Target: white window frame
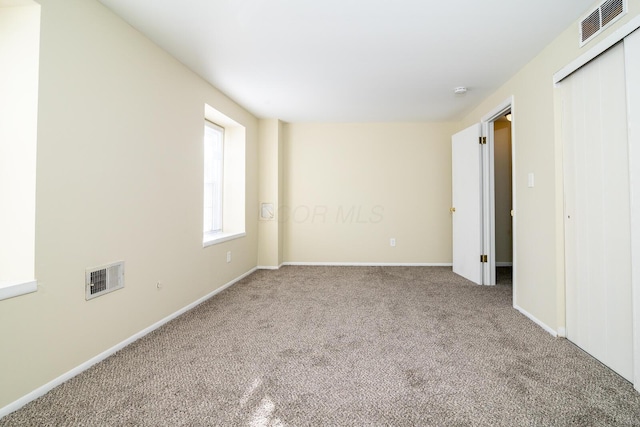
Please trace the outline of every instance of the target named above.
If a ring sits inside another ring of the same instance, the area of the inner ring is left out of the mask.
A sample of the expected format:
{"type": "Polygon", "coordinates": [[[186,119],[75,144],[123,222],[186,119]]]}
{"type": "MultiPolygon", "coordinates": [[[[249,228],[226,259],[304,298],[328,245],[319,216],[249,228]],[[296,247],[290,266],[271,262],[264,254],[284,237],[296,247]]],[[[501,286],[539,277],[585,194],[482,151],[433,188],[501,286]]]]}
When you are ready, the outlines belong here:
{"type": "MultiPolygon", "coordinates": [[[[205,218],[205,201],[203,196],[202,220],[203,230],[203,248],[246,236],[245,227],[246,190],[245,186],[246,174],[246,128],[242,125],[209,105],[205,104],[204,113],[205,125],[202,129],[206,132],[209,123],[215,128],[222,128],[224,132],[223,140],[222,189],[222,208],[220,229],[215,230],[211,229],[207,230],[204,226],[205,218]]],[[[203,171],[203,192],[204,196],[204,169],[203,171]]]]}
{"type": "Polygon", "coordinates": [[[224,138],[225,132],[224,128],[212,122],[205,120],[204,131],[204,178],[203,182],[204,186],[203,199],[203,239],[208,240],[213,239],[223,232],[223,220],[224,164],[224,138]]]}
{"type": "Polygon", "coordinates": [[[0,198],[2,206],[0,211],[0,301],[37,291],[37,282],[35,278],[35,237],[37,124],[40,29],[41,5],[31,0],[14,0],[11,7],[0,7],[0,37],[3,41],[3,48],[0,53],[0,94],[0,159],[0,198]]]}

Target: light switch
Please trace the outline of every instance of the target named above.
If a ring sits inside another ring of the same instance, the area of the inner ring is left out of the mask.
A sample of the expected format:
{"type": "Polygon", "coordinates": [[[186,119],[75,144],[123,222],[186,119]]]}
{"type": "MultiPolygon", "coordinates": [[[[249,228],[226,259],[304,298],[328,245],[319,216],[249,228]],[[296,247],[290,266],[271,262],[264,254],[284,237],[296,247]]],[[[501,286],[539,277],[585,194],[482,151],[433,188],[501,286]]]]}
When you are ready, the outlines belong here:
{"type": "Polygon", "coordinates": [[[528,175],[528,186],[529,188],[533,188],[535,183],[534,173],[532,172],[531,171],[528,175]]]}

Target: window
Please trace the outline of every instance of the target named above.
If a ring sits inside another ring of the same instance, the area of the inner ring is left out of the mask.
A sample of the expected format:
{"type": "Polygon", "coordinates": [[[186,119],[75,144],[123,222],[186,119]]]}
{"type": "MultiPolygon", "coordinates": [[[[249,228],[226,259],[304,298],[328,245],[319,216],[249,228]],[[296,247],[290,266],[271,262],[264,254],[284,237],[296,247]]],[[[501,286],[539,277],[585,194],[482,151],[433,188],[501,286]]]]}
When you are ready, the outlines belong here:
{"type": "Polygon", "coordinates": [[[224,176],[223,172],[224,168],[224,129],[208,121],[205,121],[204,138],[204,193],[203,232],[205,236],[214,237],[214,235],[223,231],[222,223],[223,217],[223,180],[224,176]]]}
{"type": "Polygon", "coordinates": [[[205,104],[205,110],[203,164],[203,240],[204,247],[245,236],[245,163],[246,128],[225,115],[205,104]]]}
{"type": "Polygon", "coordinates": [[[40,24],[40,5],[30,0],[16,0],[4,4],[0,1],[0,83],[0,159],[0,198],[2,207],[0,213],[0,300],[14,297],[36,291],[35,270],[35,228],[37,122],[40,24]]]}

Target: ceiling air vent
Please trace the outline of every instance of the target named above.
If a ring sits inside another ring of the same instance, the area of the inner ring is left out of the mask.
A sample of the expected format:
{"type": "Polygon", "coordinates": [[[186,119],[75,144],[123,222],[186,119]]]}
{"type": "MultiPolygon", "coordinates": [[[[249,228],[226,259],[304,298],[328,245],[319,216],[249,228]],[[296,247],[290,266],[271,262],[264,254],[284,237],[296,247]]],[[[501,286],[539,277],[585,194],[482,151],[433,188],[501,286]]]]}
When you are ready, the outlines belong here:
{"type": "Polygon", "coordinates": [[[85,278],[86,296],[86,301],[94,298],[124,287],[124,262],[120,261],[104,266],[87,269],[85,278]]]}
{"type": "Polygon", "coordinates": [[[627,13],[627,0],[607,0],[602,3],[595,9],[589,12],[580,22],[580,46],[583,46],[598,34],[602,32],[607,27],[619,19],[625,14],[627,13]]]}

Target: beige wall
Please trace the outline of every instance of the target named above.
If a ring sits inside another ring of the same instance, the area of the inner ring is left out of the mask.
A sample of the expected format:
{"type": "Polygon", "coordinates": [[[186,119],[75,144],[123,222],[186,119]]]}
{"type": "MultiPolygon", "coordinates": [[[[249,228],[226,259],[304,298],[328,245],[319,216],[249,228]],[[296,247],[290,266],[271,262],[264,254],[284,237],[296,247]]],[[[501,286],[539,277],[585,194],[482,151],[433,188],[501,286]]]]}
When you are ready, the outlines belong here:
{"type": "Polygon", "coordinates": [[[552,82],[553,74],[598,43],[602,39],[640,13],[640,0],[629,0],[629,13],[601,35],[580,49],[578,43],[578,32],[577,21],[497,91],[485,100],[463,120],[462,129],[479,120],[512,95],[514,100],[513,113],[515,164],[515,239],[516,289],[515,304],[554,330],[564,327],[564,274],[562,175],[562,147],[555,135],[555,123],[559,118],[554,109],[554,88],[552,82]],[[527,188],[527,174],[535,173],[535,188],[527,188]]]}
{"type": "Polygon", "coordinates": [[[282,204],[283,168],[283,123],[276,119],[261,119],[259,123],[259,195],[260,203],[272,204],[274,208],[274,217],[270,219],[260,219],[258,225],[259,233],[258,266],[266,268],[278,268],[283,262],[282,224],[279,220],[277,207],[282,204]]]}
{"type": "Polygon", "coordinates": [[[367,124],[289,124],[285,126],[284,172],[285,182],[285,201],[280,217],[284,225],[284,262],[387,263],[451,263],[451,221],[449,210],[451,199],[451,151],[450,138],[458,125],[453,123],[371,123],[367,124]],[[390,247],[390,238],[395,238],[398,246],[390,247]]]}
{"type": "Polygon", "coordinates": [[[36,293],[0,301],[0,404],[1,408],[252,269],[257,261],[257,120],[93,0],[41,0],[41,26],[36,215],[36,293]],[[247,128],[246,237],[206,248],[202,248],[202,152],[204,107],[205,102],[247,128]],[[87,302],[84,296],[84,269],[118,260],[126,261],[126,288],[87,302]],[[233,251],[233,262],[226,264],[227,250],[233,251]],[[161,291],[156,288],[157,280],[163,283],[161,291]]]}

